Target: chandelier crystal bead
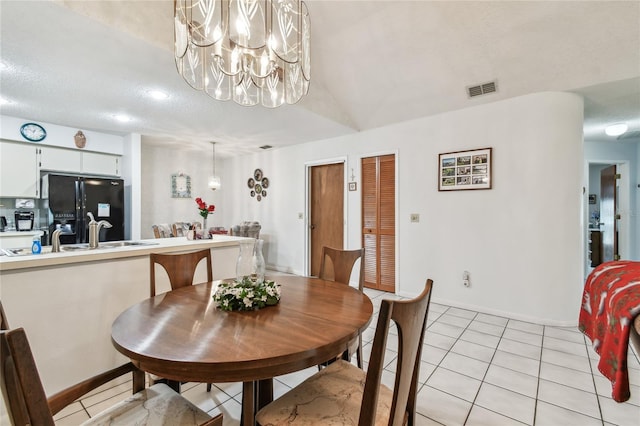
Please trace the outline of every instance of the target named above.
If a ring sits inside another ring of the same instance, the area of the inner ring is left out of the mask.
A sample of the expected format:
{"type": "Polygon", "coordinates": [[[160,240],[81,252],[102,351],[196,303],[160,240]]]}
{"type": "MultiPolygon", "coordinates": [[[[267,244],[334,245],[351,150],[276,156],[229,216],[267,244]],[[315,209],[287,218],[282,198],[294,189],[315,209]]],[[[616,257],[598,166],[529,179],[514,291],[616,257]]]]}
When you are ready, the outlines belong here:
{"type": "Polygon", "coordinates": [[[250,106],[261,104],[267,108],[296,103],[308,92],[310,77],[310,21],[306,4],[300,0],[174,0],[174,16],[175,60],[178,71],[187,83],[197,90],[201,90],[217,100],[232,100],[241,105],[250,106]]]}

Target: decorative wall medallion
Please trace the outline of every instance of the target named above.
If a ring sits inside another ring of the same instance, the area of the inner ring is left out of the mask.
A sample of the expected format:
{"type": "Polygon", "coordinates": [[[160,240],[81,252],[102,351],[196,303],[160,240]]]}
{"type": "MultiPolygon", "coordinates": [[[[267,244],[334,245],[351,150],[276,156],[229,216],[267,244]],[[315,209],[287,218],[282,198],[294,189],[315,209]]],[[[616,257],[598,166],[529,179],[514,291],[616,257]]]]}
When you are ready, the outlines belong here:
{"type": "Polygon", "coordinates": [[[257,181],[261,181],[263,177],[263,173],[261,169],[260,170],[259,168],[254,171],[254,179],[257,181]]]}
{"type": "Polygon", "coordinates": [[[253,178],[249,178],[247,184],[249,188],[253,188],[255,184],[255,182],[253,178]]]}
{"type": "Polygon", "coordinates": [[[86,144],[86,137],[81,130],[78,130],[76,134],[74,135],[74,139],[76,147],[81,148],[79,149],[85,148],[86,144]]]}

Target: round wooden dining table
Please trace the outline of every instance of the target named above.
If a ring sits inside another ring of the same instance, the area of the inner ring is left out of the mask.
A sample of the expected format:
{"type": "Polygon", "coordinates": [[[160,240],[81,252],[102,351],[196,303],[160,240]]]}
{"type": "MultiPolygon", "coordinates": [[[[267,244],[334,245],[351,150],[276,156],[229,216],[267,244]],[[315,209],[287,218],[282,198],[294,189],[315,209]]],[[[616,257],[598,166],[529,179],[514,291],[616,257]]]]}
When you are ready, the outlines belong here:
{"type": "Polygon", "coordinates": [[[212,297],[220,281],[216,281],[188,286],[149,298],[127,309],[117,317],[112,326],[112,341],[116,349],[129,358],[141,370],[166,378],[178,384],[182,382],[243,382],[242,425],[253,425],[255,411],[273,400],[272,378],[323,363],[347,349],[348,343],[369,326],[374,308],[369,298],[355,288],[339,283],[308,277],[281,275],[274,279],[281,287],[281,299],[279,304],[254,311],[237,311],[229,312],[218,309],[212,297]]]}

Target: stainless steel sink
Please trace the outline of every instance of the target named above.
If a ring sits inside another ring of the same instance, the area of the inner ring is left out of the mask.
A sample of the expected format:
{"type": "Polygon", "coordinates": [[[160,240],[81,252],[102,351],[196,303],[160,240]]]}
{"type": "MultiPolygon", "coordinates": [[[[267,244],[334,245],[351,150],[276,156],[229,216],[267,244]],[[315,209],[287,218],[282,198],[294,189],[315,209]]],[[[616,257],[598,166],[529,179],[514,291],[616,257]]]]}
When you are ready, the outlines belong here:
{"type": "MultiPolygon", "coordinates": [[[[103,242],[99,243],[99,247],[96,249],[91,249],[87,243],[62,245],[60,247],[61,251],[83,251],[115,248],[128,247],[145,246],[158,245],[159,243],[154,242],[132,241],[113,241],[109,242],[103,242]]],[[[30,247],[27,248],[0,249],[0,256],[7,256],[11,257],[20,256],[33,255],[30,247]]],[[[44,246],[42,249],[41,254],[46,254],[51,253],[52,246],[44,246]]]]}
{"type": "Polygon", "coordinates": [[[124,247],[139,246],[143,246],[158,245],[159,243],[154,242],[132,241],[115,241],[111,242],[103,242],[99,243],[99,248],[111,248],[124,247]]]}

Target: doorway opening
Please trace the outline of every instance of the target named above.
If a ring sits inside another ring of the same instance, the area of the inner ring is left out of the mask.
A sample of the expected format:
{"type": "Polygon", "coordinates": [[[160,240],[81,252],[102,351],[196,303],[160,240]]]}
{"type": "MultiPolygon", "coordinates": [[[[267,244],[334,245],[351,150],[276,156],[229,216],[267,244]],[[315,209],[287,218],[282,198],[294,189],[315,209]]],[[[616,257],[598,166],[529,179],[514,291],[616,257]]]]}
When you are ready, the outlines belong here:
{"type": "Polygon", "coordinates": [[[631,254],[630,239],[631,239],[630,214],[629,163],[625,161],[614,162],[608,161],[589,161],[587,165],[588,175],[584,208],[585,216],[585,277],[599,264],[607,261],[621,259],[629,259],[631,254]]]}

